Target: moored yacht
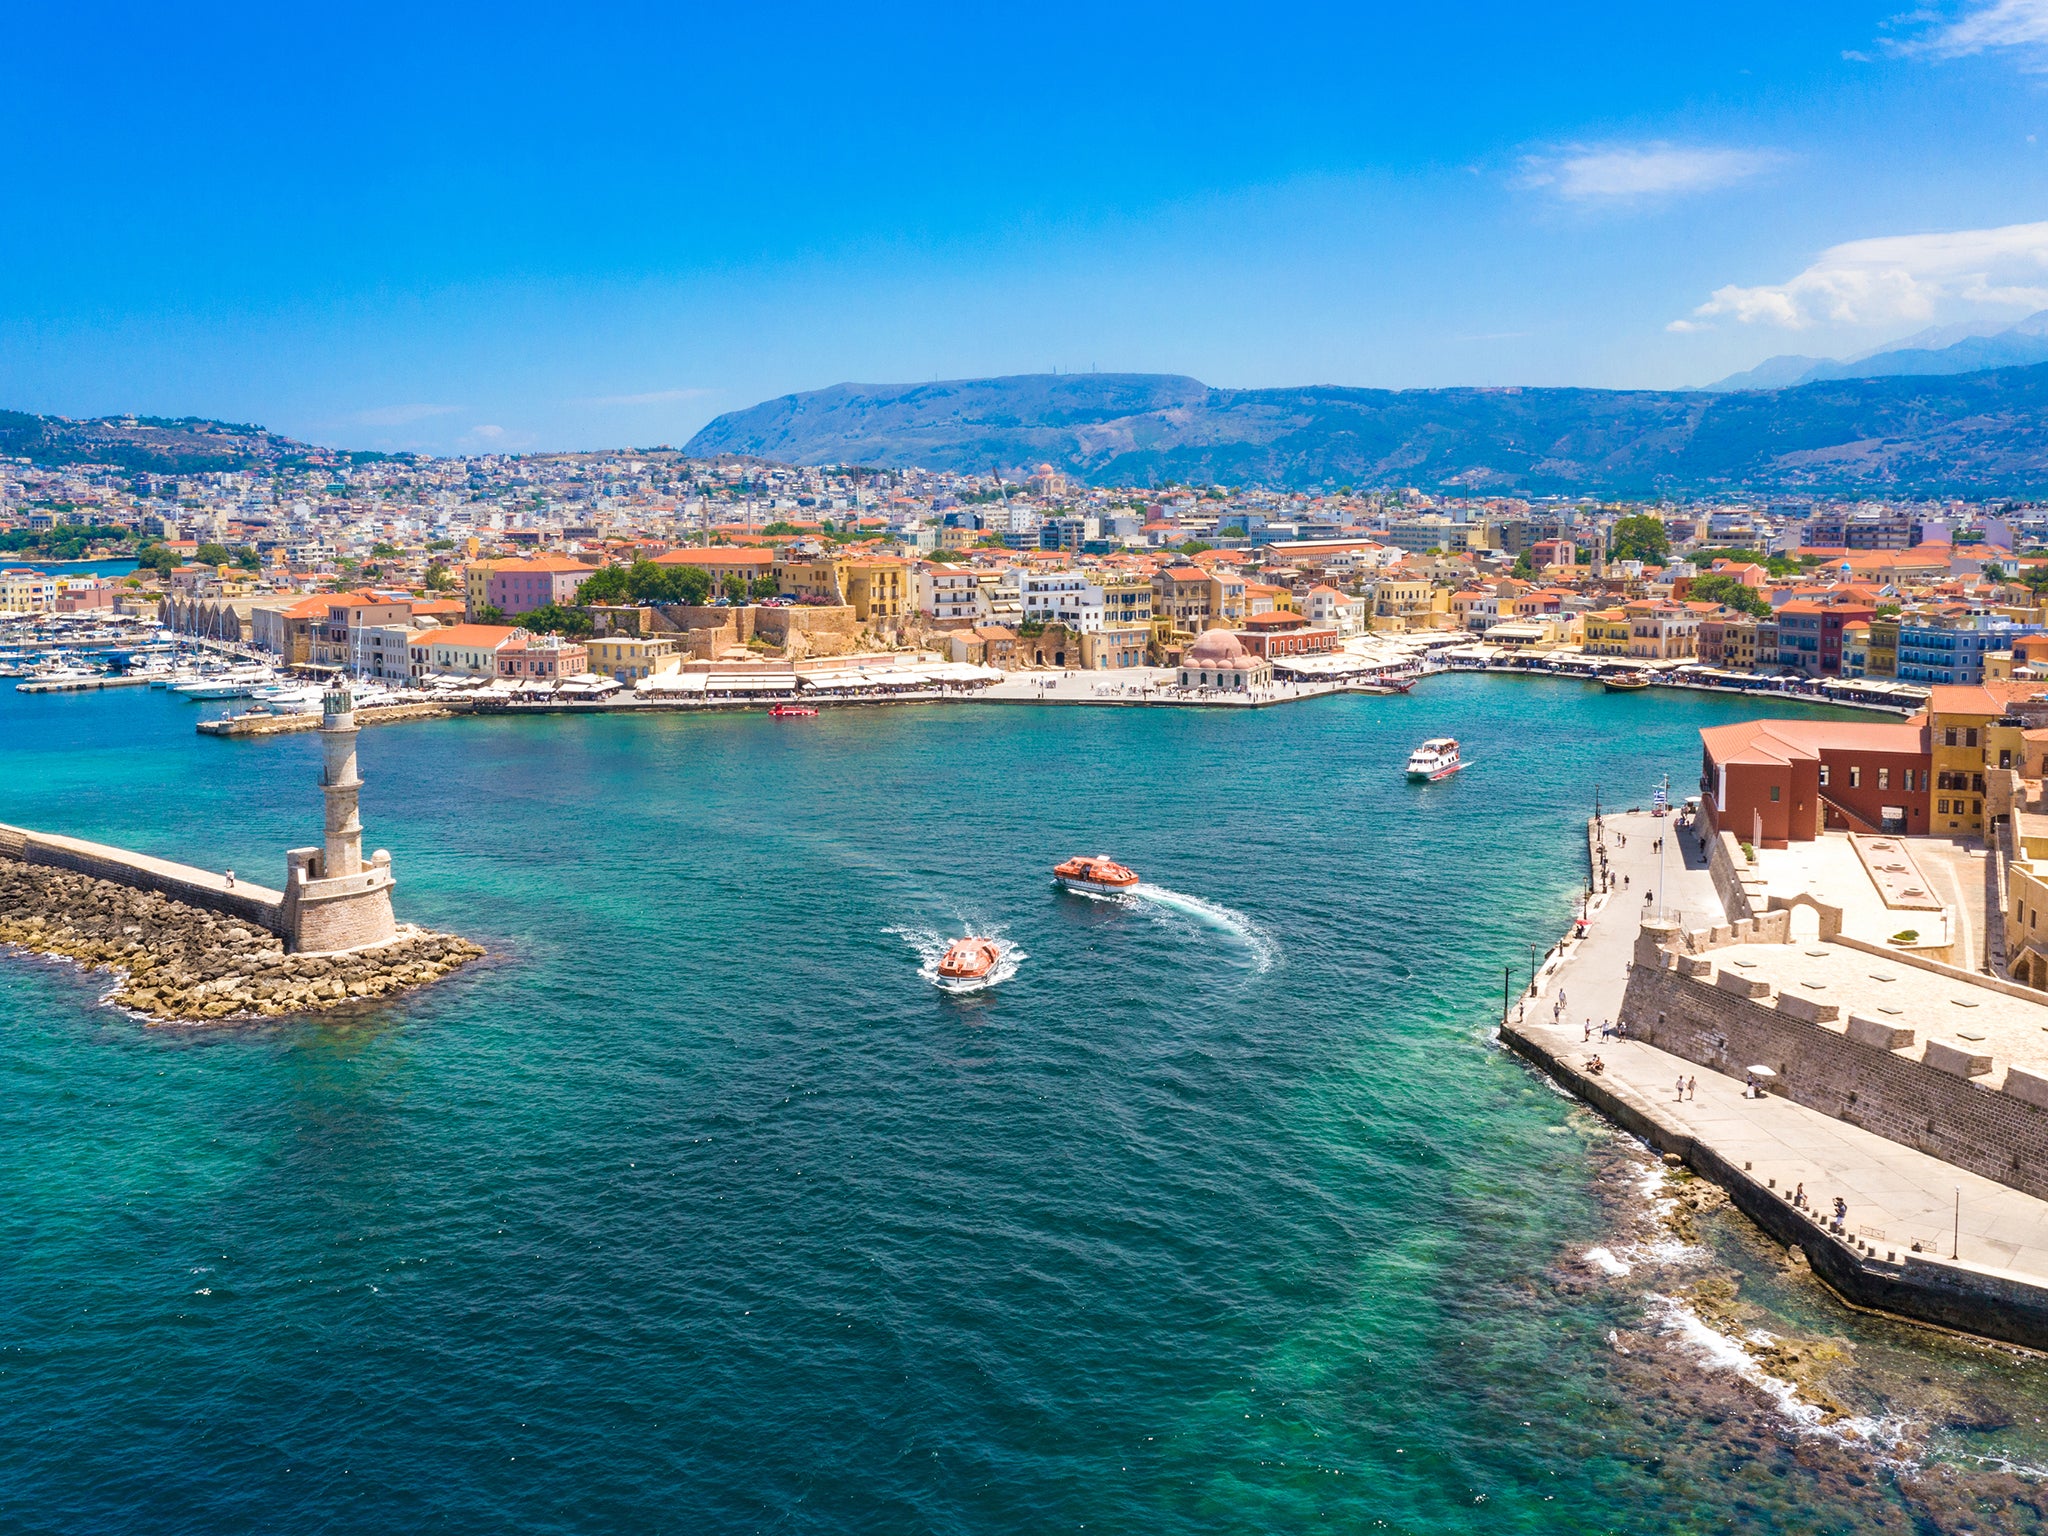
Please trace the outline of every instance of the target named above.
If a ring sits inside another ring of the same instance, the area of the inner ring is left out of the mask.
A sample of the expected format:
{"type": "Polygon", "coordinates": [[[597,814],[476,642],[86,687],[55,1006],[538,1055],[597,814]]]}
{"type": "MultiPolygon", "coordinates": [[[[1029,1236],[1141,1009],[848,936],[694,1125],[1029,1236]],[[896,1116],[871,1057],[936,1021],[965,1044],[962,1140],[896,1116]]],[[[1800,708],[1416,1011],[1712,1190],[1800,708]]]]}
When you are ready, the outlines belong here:
{"type": "Polygon", "coordinates": [[[1433,738],[1423,742],[1410,756],[1405,771],[1410,782],[1434,782],[1445,778],[1461,770],[1465,764],[1460,755],[1459,743],[1454,738],[1433,738]]]}

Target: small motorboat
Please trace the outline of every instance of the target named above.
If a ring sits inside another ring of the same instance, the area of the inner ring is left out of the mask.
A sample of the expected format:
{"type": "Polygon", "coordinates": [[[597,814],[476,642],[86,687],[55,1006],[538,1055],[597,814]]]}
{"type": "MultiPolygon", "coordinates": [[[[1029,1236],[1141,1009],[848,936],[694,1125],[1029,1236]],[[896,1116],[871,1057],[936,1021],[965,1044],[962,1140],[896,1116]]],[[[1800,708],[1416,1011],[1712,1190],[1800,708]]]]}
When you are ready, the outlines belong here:
{"type": "Polygon", "coordinates": [[[1603,681],[1604,690],[1611,693],[1629,693],[1646,689],[1650,686],[1649,679],[1637,674],[1608,675],[1603,681]]]}
{"type": "Polygon", "coordinates": [[[771,718],[781,719],[798,718],[814,718],[820,713],[816,707],[796,704],[775,704],[768,712],[771,718]]]}
{"type": "Polygon", "coordinates": [[[966,937],[951,942],[936,966],[938,978],[948,981],[974,980],[986,977],[1002,957],[1000,948],[992,938],[966,937]]]}
{"type": "Polygon", "coordinates": [[[1459,743],[1453,738],[1431,738],[1415,749],[1406,765],[1406,775],[1410,782],[1436,782],[1460,771],[1467,764],[1461,759],[1459,743]]]}
{"type": "Polygon", "coordinates": [[[1056,883],[1068,890],[1084,894],[1113,895],[1128,891],[1140,883],[1139,876],[1129,868],[1114,861],[1106,855],[1073,857],[1056,866],[1053,872],[1056,883]]]}

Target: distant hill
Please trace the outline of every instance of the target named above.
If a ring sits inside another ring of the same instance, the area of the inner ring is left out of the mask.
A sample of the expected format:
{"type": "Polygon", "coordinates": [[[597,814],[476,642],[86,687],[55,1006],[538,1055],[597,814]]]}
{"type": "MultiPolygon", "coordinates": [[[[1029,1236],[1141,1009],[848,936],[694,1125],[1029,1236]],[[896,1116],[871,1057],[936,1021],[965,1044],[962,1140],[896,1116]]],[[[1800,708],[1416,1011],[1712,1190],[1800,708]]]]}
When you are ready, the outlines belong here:
{"type": "Polygon", "coordinates": [[[118,417],[79,419],[0,410],[0,457],[28,457],[45,464],[91,463],[137,472],[180,474],[227,470],[283,462],[321,451],[255,426],[197,418],[118,417]]]}
{"type": "Polygon", "coordinates": [[[1946,376],[1857,379],[1726,393],[1541,388],[1384,390],[1325,387],[1229,391],[1175,375],[1032,375],[911,385],[844,385],[772,400],[711,421],[685,448],[692,455],[733,453],[806,464],[849,462],[975,472],[1024,470],[1043,461],[1095,484],[1254,483],[1284,487],[1413,485],[1467,494],[1585,492],[1630,496],[1792,490],[1850,494],[2048,494],[2048,365],[1946,376]]]}
{"type": "Polygon", "coordinates": [[[1885,348],[1842,360],[1782,355],[1704,387],[1716,391],[1768,388],[1830,380],[1910,375],[1933,376],[2048,363],[2048,311],[2042,311],[2005,329],[1939,328],[1908,337],[1885,348]]]}

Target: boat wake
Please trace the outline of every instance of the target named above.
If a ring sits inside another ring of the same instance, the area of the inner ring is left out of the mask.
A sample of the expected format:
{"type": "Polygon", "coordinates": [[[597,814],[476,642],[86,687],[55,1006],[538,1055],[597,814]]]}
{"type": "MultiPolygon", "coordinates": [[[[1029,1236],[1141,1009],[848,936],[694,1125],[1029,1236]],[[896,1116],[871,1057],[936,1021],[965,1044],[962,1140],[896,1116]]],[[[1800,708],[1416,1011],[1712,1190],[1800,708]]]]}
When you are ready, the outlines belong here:
{"type": "Polygon", "coordinates": [[[938,965],[953,939],[932,930],[901,928],[892,928],[885,931],[902,939],[918,953],[921,961],[918,974],[939,990],[957,995],[971,994],[1007,981],[1015,976],[1027,954],[1013,941],[997,937],[992,940],[999,951],[999,959],[986,975],[967,979],[944,978],[938,974],[938,965]]]}
{"type": "Polygon", "coordinates": [[[1223,931],[1235,937],[1248,951],[1258,972],[1269,971],[1277,955],[1277,949],[1270,937],[1255,923],[1244,914],[1204,899],[1142,882],[1130,892],[1130,899],[1147,902],[1193,919],[1203,925],[1223,931]]]}

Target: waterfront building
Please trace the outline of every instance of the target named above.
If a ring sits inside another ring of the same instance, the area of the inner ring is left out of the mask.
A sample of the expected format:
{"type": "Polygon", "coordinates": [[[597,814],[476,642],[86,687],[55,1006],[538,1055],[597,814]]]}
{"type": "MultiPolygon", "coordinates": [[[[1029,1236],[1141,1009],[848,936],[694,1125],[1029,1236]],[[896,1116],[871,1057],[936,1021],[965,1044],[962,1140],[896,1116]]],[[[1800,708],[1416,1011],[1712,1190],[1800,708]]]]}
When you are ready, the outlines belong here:
{"type": "Polygon", "coordinates": [[[1582,648],[1586,654],[1598,656],[1625,656],[1629,654],[1632,632],[1629,616],[1624,609],[1604,609],[1585,614],[1583,628],[1584,636],[1582,648]]]}
{"type": "Polygon", "coordinates": [[[497,677],[518,682],[534,681],[553,683],[589,670],[589,656],[585,646],[557,635],[536,635],[516,628],[496,650],[497,677]]]}
{"type": "Polygon", "coordinates": [[[1303,598],[1303,611],[1312,622],[1334,628],[1342,636],[1348,637],[1364,632],[1368,624],[1369,600],[1361,596],[1348,595],[1329,585],[1319,583],[1309,589],[1303,598]]]}
{"type": "Polygon", "coordinates": [[[1436,627],[1435,614],[1449,614],[1449,594],[1436,588],[1434,582],[1426,576],[1388,574],[1377,579],[1370,586],[1373,628],[1395,632],[1436,627]]]}
{"type": "Polygon", "coordinates": [[[1758,657],[1757,641],[1759,622],[1752,614],[1724,613],[1701,620],[1697,635],[1697,656],[1706,665],[1731,670],[1753,670],[1758,657]]]}
{"type": "Polygon", "coordinates": [[[1237,633],[1216,627],[1201,634],[1183,651],[1177,675],[1181,688],[1243,692],[1269,685],[1272,679],[1272,666],[1264,657],[1247,651],[1237,633]]]}
{"type": "Polygon", "coordinates": [[[1684,604],[1659,598],[1629,603],[1623,609],[1628,636],[1626,654],[1639,659],[1684,659],[1697,655],[1697,632],[1701,615],[1684,604]]]}
{"type": "Polygon", "coordinates": [[[622,683],[632,683],[660,672],[672,670],[679,665],[682,647],[669,636],[611,635],[592,638],[584,642],[588,655],[588,670],[609,676],[622,683]]]}
{"type": "Polygon", "coordinates": [[[420,633],[411,644],[411,659],[419,676],[437,675],[490,678],[498,677],[497,650],[515,634],[524,633],[508,625],[459,624],[420,633]]]}
{"type": "Polygon", "coordinates": [[[1871,626],[1869,622],[1859,620],[1846,623],[1842,629],[1841,643],[1842,647],[1841,675],[1846,678],[1860,678],[1868,676],[1871,626]]]}
{"type": "MultiPolygon", "coordinates": [[[[406,628],[411,618],[411,600],[368,591],[354,591],[325,597],[326,616],[310,630],[310,651],[306,666],[362,676],[371,662],[367,638],[371,629],[406,628]]],[[[401,678],[405,651],[401,643],[399,655],[401,678]]]]}
{"type": "Polygon", "coordinates": [[[57,592],[56,580],[43,572],[21,567],[0,570],[0,613],[26,614],[48,612],[55,607],[57,592]]]}
{"type": "Polygon", "coordinates": [[[2018,639],[2032,630],[1970,611],[1957,605],[1945,609],[1902,616],[1898,630],[1897,677],[1902,681],[1942,685],[1968,686],[1983,682],[1983,656],[1987,651],[2010,650],[2018,639]]]}
{"type": "MultiPolygon", "coordinates": [[[[909,611],[915,600],[908,565],[893,555],[798,557],[769,563],[779,593],[814,603],[853,607],[856,620],[865,624],[874,619],[896,621],[909,611]]],[[[688,551],[692,555],[717,551],[688,551]]]]}
{"type": "Polygon", "coordinates": [[[1931,830],[1929,781],[1932,764],[1928,726],[1919,723],[1883,724],[1856,721],[1760,720],[1702,729],[1702,810],[1712,830],[1733,832],[1741,842],[1778,849],[1794,841],[1812,841],[1827,827],[1855,831],[1923,834],[1931,830]]]}
{"type": "Polygon", "coordinates": [[[1234,632],[1247,653],[1270,660],[1274,657],[1329,654],[1336,650],[1338,633],[1333,627],[1315,625],[1303,615],[1288,613],[1266,613],[1247,617],[1242,628],[1234,632]]]}
{"type": "Polygon", "coordinates": [[[1778,628],[1777,663],[1781,668],[1808,676],[1839,676],[1842,672],[1842,633],[1845,625],[1852,622],[1869,623],[1875,616],[1875,605],[1851,601],[1795,600],[1781,604],[1775,609],[1778,628]]]}
{"type": "Polygon", "coordinates": [[[1085,574],[1072,570],[1054,570],[1045,572],[1027,571],[1019,573],[1018,586],[1025,621],[1044,624],[1059,623],[1078,633],[1088,633],[1101,629],[1103,621],[1102,593],[1085,574]]]}
{"type": "Polygon", "coordinates": [[[286,667],[298,667],[311,663],[315,638],[326,622],[331,596],[317,595],[298,599],[282,598],[251,603],[248,615],[248,637],[252,645],[276,655],[286,667]]]}
{"type": "Polygon", "coordinates": [[[922,566],[915,573],[916,606],[921,613],[937,622],[976,621],[982,614],[980,572],[974,567],[933,563],[922,566]]]}

